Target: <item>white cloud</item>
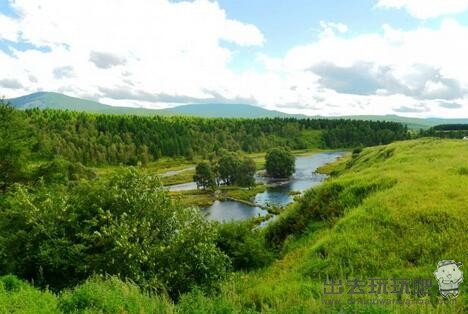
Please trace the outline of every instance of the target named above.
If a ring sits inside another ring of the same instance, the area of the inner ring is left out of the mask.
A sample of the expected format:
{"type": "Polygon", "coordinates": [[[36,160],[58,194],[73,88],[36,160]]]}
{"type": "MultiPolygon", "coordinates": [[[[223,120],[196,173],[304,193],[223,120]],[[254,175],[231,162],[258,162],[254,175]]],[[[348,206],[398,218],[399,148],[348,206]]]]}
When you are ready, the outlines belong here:
{"type": "Polygon", "coordinates": [[[0,51],[0,94],[12,97],[39,90],[60,91],[75,96],[91,98],[113,105],[134,105],[164,107],[172,104],[201,101],[220,102],[245,102],[257,104],[267,108],[317,115],[382,114],[395,113],[413,116],[468,116],[468,70],[466,60],[468,53],[468,28],[451,19],[444,20],[437,29],[421,27],[405,32],[388,25],[383,25],[383,31],[353,35],[345,24],[333,22],[321,22],[322,32],[313,43],[293,47],[282,57],[273,58],[264,52],[260,53],[249,69],[234,72],[229,66],[234,51],[247,46],[261,47],[266,40],[257,26],[230,19],[215,1],[201,0],[186,2],[170,2],[166,0],[119,0],[114,2],[85,0],[41,0],[35,1],[17,0],[12,3],[20,18],[13,19],[0,15],[0,38],[49,48],[45,50],[32,49],[21,51],[10,48],[12,55],[0,51]]]}
{"type": "MultiPolygon", "coordinates": [[[[82,94],[101,96],[100,87],[113,88],[131,88],[135,86],[149,94],[185,95],[196,98],[207,96],[205,90],[221,90],[226,82],[232,75],[226,66],[231,59],[231,51],[222,45],[223,40],[239,46],[262,46],[265,38],[256,26],[229,19],[216,2],[201,0],[177,3],[164,0],[121,0],[112,2],[88,0],[42,0],[33,2],[26,0],[17,0],[10,3],[20,17],[16,20],[0,15],[0,39],[18,40],[17,33],[21,33],[21,41],[37,46],[48,47],[50,51],[29,50],[25,51],[13,51],[13,57],[0,52],[0,68],[4,77],[14,77],[28,87],[25,92],[38,89],[51,90],[67,90],[78,97],[82,94]],[[37,79],[37,84],[29,80],[31,74],[37,79]]],[[[6,90],[6,93],[19,92],[6,90]]]]}
{"type": "Polygon", "coordinates": [[[348,30],[348,26],[342,23],[336,23],[332,22],[320,21],[320,25],[322,29],[322,33],[319,35],[322,37],[326,37],[335,35],[335,33],[340,33],[342,34],[347,32],[348,30]]]}
{"type": "Polygon", "coordinates": [[[0,38],[1,38],[12,41],[16,41],[18,37],[18,26],[15,20],[7,16],[1,15],[0,13],[0,38]]]}
{"type": "Polygon", "coordinates": [[[383,33],[371,33],[350,37],[344,37],[334,32],[323,36],[319,36],[319,40],[310,44],[291,48],[284,58],[270,58],[264,54],[258,58],[272,73],[276,73],[282,80],[281,86],[294,86],[294,92],[276,87],[274,92],[289,95],[288,102],[292,108],[298,108],[297,103],[301,103],[304,110],[311,114],[360,114],[395,113],[411,116],[468,116],[468,70],[465,59],[468,54],[468,42],[463,38],[468,38],[468,28],[451,19],[447,19],[436,29],[422,27],[409,31],[402,31],[387,25],[383,25],[383,33]],[[457,106],[439,106],[442,100],[457,104],[457,106]],[[303,73],[303,78],[293,82],[292,75],[298,78],[298,73],[303,73]],[[304,79],[305,73],[309,73],[308,80],[304,79]]]}
{"type": "Polygon", "coordinates": [[[376,7],[382,8],[386,8],[405,9],[410,14],[415,17],[419,19],[426,19],[433,18],[441,16],[454,14],[461,13],[468,10],[468,0],[379,0],[376,7]]]}

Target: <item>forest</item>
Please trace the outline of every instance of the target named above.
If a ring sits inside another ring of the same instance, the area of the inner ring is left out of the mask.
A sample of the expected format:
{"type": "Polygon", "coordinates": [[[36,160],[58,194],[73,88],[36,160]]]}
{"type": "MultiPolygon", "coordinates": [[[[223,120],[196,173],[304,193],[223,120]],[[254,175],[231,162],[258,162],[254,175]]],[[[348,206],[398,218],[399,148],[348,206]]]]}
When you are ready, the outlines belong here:
{"type": "Polygon", "coordinates": [[[447,138],[460,139],[468,135],[468,124],[441,124],[443,125],[438,125],[428,129],[420,131],[420,136],[429,136],[443,138],[447,138]]]}
{"type": "Polygon", "coordinates": [[[64,111],[31,109],[17,112],[18,118],[23,120],[31,127],[34,145],[31,150],[41,158],[48,158],[59,155],[70,161],[79,162],[85,165],[113,165],[123,164],[130,165],[143,164],[161,157],[183,156],[190,159],[194,156],[201,156],[206,159],[210,153],[223,149],[231,151],[260,152],[275,146],[281,146],[291,149],[301,149],[317,146],[324,148],[345,148],[385,144],[408,137],[407,127],[398,123],[345,120],[278,118],[252,119],[228,119],[216,118],[212,119],[184,117],[164,117],[160,116],[148,117],[125,115],[111,115],[64,111]]]}

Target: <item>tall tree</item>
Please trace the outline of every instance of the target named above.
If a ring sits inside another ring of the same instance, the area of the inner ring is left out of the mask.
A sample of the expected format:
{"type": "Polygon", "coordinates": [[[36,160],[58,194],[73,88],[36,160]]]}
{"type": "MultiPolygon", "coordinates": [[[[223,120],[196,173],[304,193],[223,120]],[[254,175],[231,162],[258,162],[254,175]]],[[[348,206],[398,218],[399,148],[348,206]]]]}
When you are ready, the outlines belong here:
{"type": "Polygon", "coordinates": [[[235,183],[238,175],[239,167],[241,162],[239,157],[236,153],[230,152],[222,152],[222,156],[220,158],[218,162],[218,166],[219,176],[221,180],[227,185],[231,185],[235,183]]]}
{"type": "Polygon", "coordinates": [[[256,166],[255,162],[252,158],[246,157],[245,157],[239,166],[238,174],[236,182],[239,186],[243,186],[248,187],[255,185],[255,181],[254,177],[256,170],[256,166]]]}
{"type": "Polygon", "coordinates": [[[202,162],[201,162],[197,165],[195,170],[195,174],[193,178],[197,185],[197,187],[201,187],[204,189],[214,189],[216,186],[216,178],[211,166],[209,162],[204,161],[202,162]]]}
{"type": "Polygon", "coordinates": [[[5,191],[7,187],[14,183],[25,179],[26,164],[30,151],[32,143],[31,138],[30,127],[23,113],[15,109],[0,98],[0,190],[5,191]]]}
{"type": "Polygon", "coordinates": [[[295,158],[293,154],[289,151],[283,148],[272,148],[266,155],[266,170],[268,175],[275,178],[288,178],[294,173],[295,169],[295,158]]]}

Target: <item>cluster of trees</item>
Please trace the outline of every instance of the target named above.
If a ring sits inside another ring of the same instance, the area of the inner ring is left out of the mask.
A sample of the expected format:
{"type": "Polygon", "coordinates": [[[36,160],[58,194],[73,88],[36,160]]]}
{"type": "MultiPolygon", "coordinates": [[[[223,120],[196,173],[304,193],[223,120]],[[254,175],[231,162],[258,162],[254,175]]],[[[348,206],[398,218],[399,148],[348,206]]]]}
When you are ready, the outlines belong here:
{"type": "Polygon", "coordinates": [[[409,135],[408,130],[406,126],[398,123],[382,121],[367,121],[345,120],[336,120],[336,123],[331,128],[327,128],[325,132],[322,133],[322,148],[349,148],[363,146],[370,146],[388,144],[394,141],[408,139],[409,135]]]}
{"type": "Polygon", "coordinates": [[[230,267],[230,259],[217,245],[219,239],[215,225],[204,218],[198,209],[186,208],[172,201],[157,177],[142,174],[130,168],[106,178],[66,185],[40,183],[30,186],[15,185],[2,198],[0,216],[0,274],[14,274],[43,287],[58,289],[75,285],[94,274],[115,275],[132,281],[145,288],[167,292],[175,297],[195,286],[210,287],[225,276],[230,267]]]}
{"type": "Polygon", "coordinates": [[[7,187],[16,182],[24,181],[26,178],[26,164],[30,156],[30,150],[32,143],[31,139],[33,134],[29,125],[25,120],[22,113],[4,104],[0,103],[0,191],[5,191],[7,187]]]}
{"type": "Polygon", "coordinates": [[[33,153],[41,158],[51,158],[58,155],[69,161],[81,163],[88,166],[115,164],[135,165],[146,163],[164,156],[183,156],[190,158],[196,155],[207,159],[209,154],[224,149],[231,151],[260,152],[276,146],[286,147],[292,149],[303,149],[312,144],[310,130],[321,130],[321,144],[322,148],[350,147],[376,145],[406,138],[408,134],[406,128],[399,123],[343,120],[279,118],[251,119],[208,119],[188,117],[137,116],[93,114],[55,110],[43,110],[35,109],[20,111],[9,108],[14,112],[16,129],[30,130],[33,153]]]}
{"type": "Polygon", "coordinates": [[[420,136],[429,136],[434,137],[447,138],[460,139],[468,135],[468,124],[448,124],[444,125],[438,125],[428,129],[429,130],[421,130],[420,136]]]}
{"type": "Polygon", "coordinates": [[[283,148],[275,148],[268,151],[266,155],[266,161],[265,165],[266,171],[268,176],[275,178],[287,178],[291,176],[295,171],[295,158],[293,154],[289,151],[283,148]]]}
{"type": "Polygon", "coordinates": [[[249,187],[255,184],[254,176],[256,171],[256,165],[254,160],[248,157],[241,158],[238,153],[230,152],[223,150],[218,158],[210,162],[204,161],[198,164],[193,178],[198,187],[205,189],[214,189],[221,184],[230,185],[236,185],[244,187],[249,187]]]}

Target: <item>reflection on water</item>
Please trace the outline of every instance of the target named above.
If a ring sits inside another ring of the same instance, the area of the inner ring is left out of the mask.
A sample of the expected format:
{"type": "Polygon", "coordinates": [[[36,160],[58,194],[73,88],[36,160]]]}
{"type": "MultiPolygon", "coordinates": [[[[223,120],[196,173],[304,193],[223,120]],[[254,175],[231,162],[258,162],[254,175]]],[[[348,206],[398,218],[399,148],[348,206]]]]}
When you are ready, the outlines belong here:
{"type": "MultiPolygon", "coordinates": [[[[257,182],[262,182],[268,185],[267,191],[255,195],[254,203],[263,206],[284,206],[292,202],[294,197],[288,193],[293,191],[302,192],[323,182],[327,176],[322,174],[314,173],[318,168],[335,160],[344,154],[340,152],[325,152],[307,156],[301,156],[296,158],[295,173],[289,181],[280,181],[258,176],[256,178],[257,182]]],[[[251,206],[233,201],[216,201],[213,205],[205,209],[209,218],[218,221],[239,220],[243,220],[258,216],[265,216],[268,212],[256,206],[251,206]]]]}
{"type": "Polygon", "coordinates": [[[251,206],[241,203],[233,201],[215,201],[212,205],[204,210],[207,215],[207,219],[223,222],[237,220],[245,220],[254,217],[260,216],[264,216],[268,214],[268,212],[259,207],[255,207],[251,206]]]}
{"type": "Polygon", "coordinates": [[[325,152],[307,156],[301,156],[296,158],[295,172],[289,181],[276,181],[269,178],[259,178],[258,180],[265,183],[269,186],[265,192],[257,194],[255,198],[255,204],[263,205],[284,206],[292,202],[294,197],[288,193],[293,191],[298,192],[302,192],[321,183],[328,176],[314,172],[320,167],[334,161],[343,154],[340,152],[325,152]]]}

